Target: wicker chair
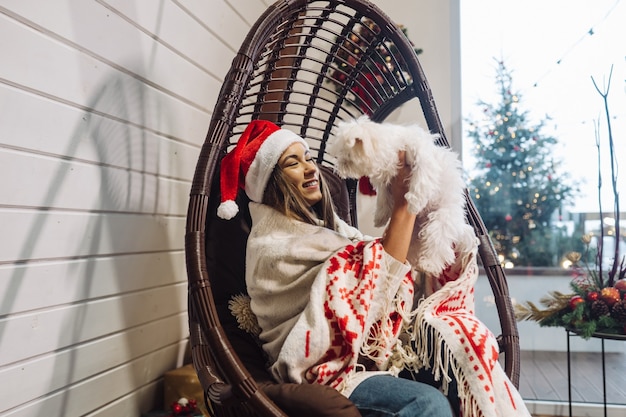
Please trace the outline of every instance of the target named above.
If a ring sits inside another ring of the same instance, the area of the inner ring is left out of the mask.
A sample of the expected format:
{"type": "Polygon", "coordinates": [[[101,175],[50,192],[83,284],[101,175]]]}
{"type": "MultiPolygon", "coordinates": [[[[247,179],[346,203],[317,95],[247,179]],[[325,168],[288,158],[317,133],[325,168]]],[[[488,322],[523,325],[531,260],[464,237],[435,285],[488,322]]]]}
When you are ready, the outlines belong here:
{"type": "MultiPolygon", "coordinates": [[[[251,220],[244,210],[233,220],[223,221],[215,215],[219,197],[219,162],[252,119],[266,119],[291,129],[307,139],[318,162],[333,184],[339,199],[338,205],[351,224],[357,225],[356,197],[357,180],[339,181],[332,177],[333,157],[325,152],[326,142],[335,124],[341,120],[367,114],[375,121],[381,121],[401,105],[417,98],[407,105],[416,105],[430,130],[441,135],[440,146],[449,146],[428,84],[413,47],[399,28],[373,4],[364,0],[280,0],[266,10],[249,32],[227,75],[216,104],[197,166],[190,195],[185,242],[189,290],[189,322],[193,362],[205,391],[207,403],[215,414],[223,416],[271,416],[304,415],[296,402],[328,394],[326,387],[307,387],[310,391],[299,392],[292,387],[273,384],[265,369],[261,350],[251,336],[239,329],[228,309],[228,301],[233,294],[245,293],[244,272],[245,241],[251,220]]],[[[515,385],[519,382],[519,339],[505,276],[500,266],[484,225],[471,200],[467,195],[467,218],[480,240],[480,258],[493,290],[501,326],[499,340],[505,371],[515,385]]]]}

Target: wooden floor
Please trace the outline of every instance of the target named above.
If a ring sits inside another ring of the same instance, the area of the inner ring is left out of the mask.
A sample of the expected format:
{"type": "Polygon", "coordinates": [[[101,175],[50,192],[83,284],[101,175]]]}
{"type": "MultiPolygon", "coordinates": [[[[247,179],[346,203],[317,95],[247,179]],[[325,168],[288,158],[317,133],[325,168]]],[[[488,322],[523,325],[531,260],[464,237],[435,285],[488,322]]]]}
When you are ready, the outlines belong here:
{"type": "MultiPolygon", "coordinates": [[[[527,400],[568,402],[567,352],[522,351],[521,359],[520,390],[522,397],[527,400]]],[[[592,352],[572,352],[570,357],[571,371],[571,393],[573,402],[594,403],[603,403],[602,362],[601,354],[592,352]]],[[[605,355],[607,403],[626,405],[626,355],[622,353],[607,353],[605,355]]]]}

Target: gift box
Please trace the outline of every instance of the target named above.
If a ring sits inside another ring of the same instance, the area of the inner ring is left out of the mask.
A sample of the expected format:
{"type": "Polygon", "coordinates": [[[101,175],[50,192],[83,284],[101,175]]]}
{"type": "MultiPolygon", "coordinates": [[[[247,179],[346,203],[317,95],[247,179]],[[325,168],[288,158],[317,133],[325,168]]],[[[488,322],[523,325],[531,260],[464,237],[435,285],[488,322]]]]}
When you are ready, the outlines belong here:
{"type": "Polygon", "coordinates": [[[192,364],[188,364],[179,368],[169,371],[164,374],[164,392],[163,396],[165,409],[170,410],[172,405],[177,403],[182,398],[195,402],[199,411],[198,415],[210,416],[204,403],[204,396],[202,387],[192,364]]]}

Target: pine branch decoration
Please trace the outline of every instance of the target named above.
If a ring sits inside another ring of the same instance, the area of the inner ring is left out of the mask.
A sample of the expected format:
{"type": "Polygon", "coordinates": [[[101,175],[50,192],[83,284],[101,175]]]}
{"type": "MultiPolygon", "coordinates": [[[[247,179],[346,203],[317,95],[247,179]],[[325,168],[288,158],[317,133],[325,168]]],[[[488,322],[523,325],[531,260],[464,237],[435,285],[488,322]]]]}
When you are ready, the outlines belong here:
{"type": "Polygon", "coordinates": [[[553,291],[540,299],[540,304],[544,306],[544,309],[539,308],[534,302],[527,302],[524,304],[517,304],[515,307],[515,316],[518,321],[535,321],[542,325],[549,322],[551,317],[567,309],[571,295],[567,295],[557,291],[553,291]]]}

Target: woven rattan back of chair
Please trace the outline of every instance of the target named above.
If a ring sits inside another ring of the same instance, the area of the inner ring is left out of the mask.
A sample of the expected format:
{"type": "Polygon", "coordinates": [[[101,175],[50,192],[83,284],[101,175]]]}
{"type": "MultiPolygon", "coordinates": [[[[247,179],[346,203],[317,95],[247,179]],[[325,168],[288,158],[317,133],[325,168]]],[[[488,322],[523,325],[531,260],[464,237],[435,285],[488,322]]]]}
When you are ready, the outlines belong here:
{"type": "MultiPolygon", "coordinates": [[[[239,397],[244,397],[259,415],[283,415],[257,388],[254,381],[234,353],[221,328],[210,283],[220,277],[208,277],[205,261],[205,225],[210,199],[211,190],[220,160],[236,141],[247,124],[254,119],[266,119],[288,128],[306,138],[318,163],[332,166],[334,157],[325,151],[328,138],[337,122],[365,114],[380,122],[401,105],[414,99],[430,131],[440,134],[439,145],[449,146],[429,86],[412,45],[401,30],[371,2],[354,0],[329,1],[282,0],[268,8],[252,28],[235,58],[225,80],[214,110],[205,143],[201,151],[191,190],[186,233],[186,248],[189,283],[189,306],[190,328],[195,365],[202,383],[212,399],[226,398],[233,389],[239,397]]],[[[519,343],[516,325],[505,278],[482,221],[468,196],[468,220],[474,227],[481,242],[480,255],[493,289],[501,324],[501,348],[505,356],[505,370],[516,386],[519,378],[519,343]]],[[[356,225],[356,181],[348,183],[350,191],[352,224],[356,225]]]]}

